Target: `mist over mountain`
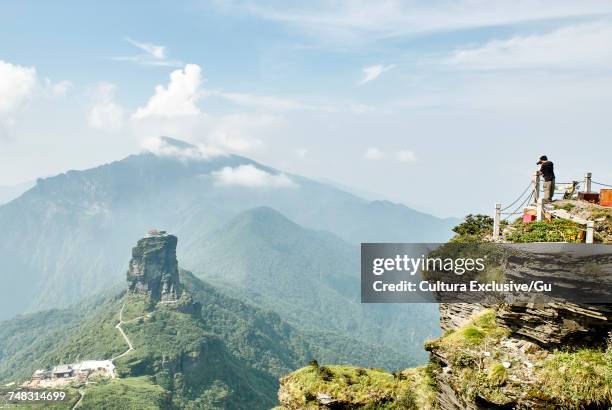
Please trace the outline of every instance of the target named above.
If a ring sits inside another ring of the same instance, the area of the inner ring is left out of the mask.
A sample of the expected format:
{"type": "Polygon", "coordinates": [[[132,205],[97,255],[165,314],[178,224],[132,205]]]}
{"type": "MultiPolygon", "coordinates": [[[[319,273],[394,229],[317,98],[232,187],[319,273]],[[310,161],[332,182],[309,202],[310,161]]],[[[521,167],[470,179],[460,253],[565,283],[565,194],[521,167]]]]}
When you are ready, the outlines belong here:
{"type": "Polygon", "coordinates": [[[436,324],[439,317],[437,306],[432,304],[360,304],[360,261],[359,248],[326,231],[319,231],[303,228],[270,207],[259,207],[244,211],[197,243],[193,243],[183,251],[183,263],[207,281],[234,295],[275,311],[283,318],[304,328],[333,330],[370,343],[396,349],[397,363],[415,363],[427,357],[421,347],[425,338],[436,336],[439,332],[436,324]]]}
{"type": "MultiPolygon", "coordinates": [[[[213,232],[241,212],[254,207],[266,206],[274,209],[304,227],[330,231],[353,245],[363,241],[445,241],[449,236],[454,219],[441,219],[412,210],[402,205],[383,201],[367,201],[333,187],[298,176],[287,175],[243,157],[232,155],[205,156],[195,146],[166,137],[162,141],[165,150],[156,154],[146,152],[88,170],[67,172],[50,178],[39,179],[36,185],[18,198],[0,207],[0,260],[2,264],[0,279],[7,284],[0,292],[0,317],[9,318],[19,313],[68,305],[120,281],[125,271],[124,265],[130,246],[142,233],[153,227],[163,227],[181,237],[178,253],[191,249],[213,232]]],[[[197,263],[197,252],[189,251],[190,266],[197,263]]]]}
{"type": "Polygon", "coordinates": [[[177,237],[163,234],[144,237],[134,249],[127,277],[129,284],[128,289],[110,291],[65,309],[33,313],[0,323],[0,380],[3,384],[28,380],[35,369],[50,369],[57,365],[96,360],[110,360],[115,367],[112,378],[79,386],[85,408],[105,408],[121,398],[123,406],[131,408],[212,408],[263,409],[275,405],[279,377],[294,367],[303,365],[313,358],[369,366],[377,365],[392,366],[397,362],[394,352],[331,332],[302,330],[284,321],[276,313],[256,307],[225,295],[186,271],[178,269],[175,251],[177,237]]]}
{"type": "Polygon", "coordinates": [[[28,181],[19,184],[6,186],[0,186],[0,205],[11,201],[16,198],[29,189],[35,185],[35,181],[28,181]]]}

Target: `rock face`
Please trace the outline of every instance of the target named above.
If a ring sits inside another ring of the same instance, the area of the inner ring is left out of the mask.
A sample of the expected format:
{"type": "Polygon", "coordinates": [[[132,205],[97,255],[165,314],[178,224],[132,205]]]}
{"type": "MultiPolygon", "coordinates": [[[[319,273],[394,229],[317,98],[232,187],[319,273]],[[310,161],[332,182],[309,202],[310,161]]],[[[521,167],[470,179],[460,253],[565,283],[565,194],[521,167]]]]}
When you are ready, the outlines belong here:
{"type": "Polygon", "coordinates": [[[127,274],[130,292],[147,294],[154,300],[160,302],[176,302],[181,295],[181,287],[179,279],[178,262],[176,256],[177,237],[162,231],[152,231],[149,235],[139,240],[137,244],[132,250],[132,256],[127,274]]]}
{"type": "Polygon", "coordinates": [[[592,345],[597,344],[604,340],[612,330],[612,305],[578,305],[571,303],[552,303],[548,304],[519,304],[502,306],[498,311],[497,321],[500,325],[509,329],[518,337],[522,337],[533,341],[543,346],[555,347],[576,344],[592,345]]]}
{"type": "MultiPolygon", "coordinates": [[[[609,402],[584,402],[564,403],[564,399],[545,393],[542,388],[547,382],[538,375],[538,370],[543,368],[547,358],[559,348],[570,351],[575,348],[591,347],[596,350],[601,349],[612,329],[612,310],[610,305],[577,305],[569,303],[552,303],[548,304],[520,304],[489,307],[488,311],[494,311],[494,322],[500,334],[485,341],[482,345],[462,346],[458,344],[454,350],[448,343],[437,341],[429,343],[425,348],[431,353],[431,360],[439,365],[434,372],[438,393],[437,401],[441,410],[480,410],[496,408],[539,409],[544,410],[566,405],[570,408],[608,408],[609,402]],[[489,362],[503,364],[509,374],[508,378],[491,388],[491,381],[484,377],[489,362]],[[483,388],[479,391],[474,388],[474,384],[465,383],[466,376],[479,381],[483,388]],[[490,397],[494,397],[496,401],[490,401],[490,397]]],[[[440,304],[441,324],[448,334],[466,334],[466,324],[472,330],[471,320],[486,311],[486,306],[466,304],[440,304]]]]}
{"type": "Polygon", "coordinates": [[[442,303],[439,305],[440,315],[440,327],[445,331],[453,330],[463,325],[475,314],[487,308],[481,304],[461,303],[442,303]]]}
{"type": "MultiPolygon", "coordinates": [[[[609,337],[612,331],[612,304],[594,302],[609,300],[610,293],[612,258],[608,245],[591,245],[580,247],[563,244],[540,245],[535,247],[530,244],[516,244],[509,246],[499,261],[505,280],[520,283],[536,280],[554,284],[556,291],[546,296],[521,294],[509,299],[490,293],[475,300],[480,303],[440,303],[440,324],[445,333],[441,338],[427,343],[437,388],[437,402],[441,410],[528,409],[578,408],[601,409],[612,408],[612,396],[607,393],[612,379],[611,343],[609,337]],[[603,391],[603,394],[591,394],[590,391],[603,391]],[[600,375],[589,379],[588,374],[600,375]]],[[[474,302],[466,296],[461,301],[474,302]]]]}

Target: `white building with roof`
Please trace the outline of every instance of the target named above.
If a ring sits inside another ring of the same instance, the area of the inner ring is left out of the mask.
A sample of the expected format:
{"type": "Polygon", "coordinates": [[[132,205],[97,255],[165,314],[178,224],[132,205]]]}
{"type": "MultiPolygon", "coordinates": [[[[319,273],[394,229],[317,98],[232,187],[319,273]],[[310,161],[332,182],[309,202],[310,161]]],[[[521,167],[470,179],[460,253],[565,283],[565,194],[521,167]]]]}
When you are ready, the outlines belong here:
{"type": "Polygon", "coordinates": [[[114,378],[115,374],[114,372],[115,366],[110,360],[87,360],[78,363],[72,364],[72,368],[77,375],[87,376],[92,373],[97,372],[101,372],[105,374],[109,377],[114,378]]]}

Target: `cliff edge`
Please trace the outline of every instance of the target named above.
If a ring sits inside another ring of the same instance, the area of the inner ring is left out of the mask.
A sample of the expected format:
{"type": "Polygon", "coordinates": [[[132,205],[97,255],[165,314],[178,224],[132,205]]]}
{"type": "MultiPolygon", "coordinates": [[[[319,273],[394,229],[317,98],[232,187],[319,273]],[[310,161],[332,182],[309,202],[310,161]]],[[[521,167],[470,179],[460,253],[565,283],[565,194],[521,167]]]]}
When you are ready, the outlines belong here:
{"type": "Polygon", "coordinates": [[[132,250],[132,256],[127,274],[127,279],[129,283],[129,291],[133,293],[148,294],[154,301],[168,302],[177,301],[181,295],[181,288],[179,280],[178,262],[176,255],[177,237],[161,231],[152,231],[149,235],[139,240],[132,250]]]}
{"type": "MultiPolygon", "coordinates": [[[[281,379],[279,401],[282,409],[440,409],[444,410],[525,409],[612,409],[612,304],[584,305],[566,302],[540,304],[532,303],[511,304],[501,303],[440,303],[440,324],[445,333],[439,338],[426,343],[425,348],[430,354],[429,363],[424,367],[374,375],[364,371],[356,378],[356,368],[331,366],[305,367],[281,379]]],[[[579,242],[581,238],[578,225],[554,219],[528,224],[518,220],[505,226],[504,242],[579,242]]],[[[596,242],[612,243],[612,210],[577,201],[558,201],[553,206],[595,221],[596,242]]],[[[454,229],[456,235],[450,242],[478,243],[491,240],[492,218],[482,215],[469,215],[464,222],[454,229]]]]}

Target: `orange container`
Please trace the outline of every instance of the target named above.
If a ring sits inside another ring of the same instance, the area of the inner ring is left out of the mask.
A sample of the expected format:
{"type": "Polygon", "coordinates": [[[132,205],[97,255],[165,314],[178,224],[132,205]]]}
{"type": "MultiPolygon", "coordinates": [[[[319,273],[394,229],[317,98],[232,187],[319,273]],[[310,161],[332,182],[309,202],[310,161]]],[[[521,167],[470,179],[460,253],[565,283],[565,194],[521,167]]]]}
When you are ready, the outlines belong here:
{"type": "Polygon", "coordinates": [[[612,189],[601,189],[600,192],[600,197],[599,201],[601,206],[612,207],[612,189]]]}

